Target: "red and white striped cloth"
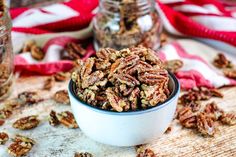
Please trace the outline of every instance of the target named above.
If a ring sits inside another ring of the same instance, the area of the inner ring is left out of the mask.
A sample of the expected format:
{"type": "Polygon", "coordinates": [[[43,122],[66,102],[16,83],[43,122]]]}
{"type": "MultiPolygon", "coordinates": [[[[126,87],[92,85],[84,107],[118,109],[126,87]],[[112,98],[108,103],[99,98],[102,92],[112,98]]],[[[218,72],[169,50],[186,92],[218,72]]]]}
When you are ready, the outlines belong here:
{"type": "MultiPolygon", "coordinates": [[[[23,43],[27,40],[34,39],[39,46],[43,47],[45,54],[45,58],[40,62],[33,59],[29,53],[19,54],[15,56],[15,66],[17,71],[32,72],[36,72],[42,74],[52,74],[61,71],[66,71],[72,68],[72,63],[67,60],[60,60],[60,53],[67,42],[72,41],[82,42],[92,36],[92,31],[90,23],[97,10],[98,0],[70,0],[69,2],[54,4],[46,7],[30,9],[24,8],[12,9],[11,14],[13,21],[12,35],[14,47],[14,51],[17,52],[22,48],[23,43]]],[[[157,3],[157,9],[163,21],[165,27],[168,32],[176,35],[197,37],[222,41],[236,47],[236,4],[230,4],[214,0],[162,0],[157,3]]],[[[184,42],[180,41],[168,45],[163,48],[159,54],[164,59],[182,59],[185,64],[181,71],[176,74],[180,81],[182,88],[190,88],[196,86],[219,87],[225,85],[236,85],[235,81],[229,79],[223,76],[222,73],[211,65],[212,57],[216,56],[217,50],[210,49],[212,54],[201,47],[208,47],[193,41],[184,42]],[[193,53],[193,47],[195,53],[193,53]]],[[[84,59],[95,53],[92,43],[87,48],[88,52],[84,59]]],[[[230,59],[236,60],[235,56],[230,59]]]]}

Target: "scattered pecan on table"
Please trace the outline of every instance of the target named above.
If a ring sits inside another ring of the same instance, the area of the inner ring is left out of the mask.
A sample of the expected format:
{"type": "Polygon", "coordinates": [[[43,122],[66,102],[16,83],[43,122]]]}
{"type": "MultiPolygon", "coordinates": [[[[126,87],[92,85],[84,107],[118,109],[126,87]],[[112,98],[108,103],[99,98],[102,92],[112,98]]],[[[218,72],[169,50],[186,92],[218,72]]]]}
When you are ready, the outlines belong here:
{"type": "Polygon", "coordinates": [[[23,130],[27,130],[32,129],[36,127],[37,127],[40,122],[40,120],[36,117],[38,116],[32,115],[34,116],[30,116],[24,117],[19,119],[13,123],[13,127],[17,129],[23,130]]]}
{"type": "Polygon", "coordinates": [[[78,59],[82,58],[86,53],[86,50],[79,44],[72,42],[69,43],[68,42],[65,48],[65,50],[66,50],[68,54],[68,58],[71,59],[75,60],[78,59]]]}
{"type": "Polygon", "coordinates": [[[157,156],[154,152],[154,151],[149,148],[145,148],[141,145],[142,146],[137,146],[137,151],[136,149],[137,153],[137,156],[135,157],[157,157],[157,156]]]}
{"type": "Polygon", "coordinates": [[[220,116],[220,120],[223,124],[230,125],[235,125],[236,123],[236,114],[234,113],[223,113],[221,117],[220,116]]]}
{"type": "Polygon", "coordinates": [[[0,120],[0,126],[4,125],[5,121],[1,119],[0,120]]]}
{"type": "Polygon", "coordinates": [[[68,91],[66,90],[60,90],[56,92],[53,96],[53,100],[57,102],[58,103],[67,104],[71,103],[70,102],[68,94],[68,91]]]}
{"type": "Polygon", "coordinates": [[[205,113],[199,113],[201,114],[197,115],[197,127],[199,132],[203,135],[210,136],[214,136],[215,132],[216,134],[217,129],[215,123],[215,121],[205,113]]]}
{"type": "Polygon", "coordinates": [[[67,80],[68,78],[68,74],[63,72],[59,72],[55,74],[54,77],[56,81],[62,82],[67,80]]]}
{"type": "Polygon", "coordinates": [[[13,143],[8,147],[8,153],[13,156],[16,157],[21,157],[27,155],[28,153],[33,147],[35,145],[35,141],[27,137],[19,135],[15,135],[17,136],[13,139],[13,143]]]}
{"type": "Polygon", "coordinates": [[[223,71],[224,75],[230,78],[235,79],[236,79],[236,69],[224,69],[223,71]]]}
{"type": "Polygon", "coordinates": [[[56,112],[52,110],[50,113],[49,118],[49,124],[53,126],[56,126],[60,124],[59,120],[58,120],[56,112]]]}
{"type": "Polygon", "coordinates": [[[75,153],[74,157],[92,157],[94,156],[90,153],[86,152],[82,152],[78,153],[79,152],[75,153]]]}
{"type": "Polygon", "coordinates": [[[37,103],[43,100],[39,95],[37,92],[31,91],[27,91],[23,92],[19,94],[18,93],[18,98],[24,102],[24,103],[28,104],[32,104],[37,103]]]}
{"type": "Polygon", "coordinates": [[[43,89],[48,90],[50,90],[53,86],[55,83],[55,78],[54,77],[50,77],[46,79],[43,86],[43,89]]]}
{"type": "Polygon", "coordinates": [[[233,66],[233,65],[230,60],[228,60],[224,54],[220,53],[219,53],[214,60],[213,63],[217,68],[232,68],[233,66]]]}
{"type": "Polygon", "coordinates": [[[0,132],[0,145],[4,145],[9,139],[9,138],[8,134],[4,132],[0,132]]]}
{"type": "Polygon", "coordinates": [[[100,108],[119,112],[131,110],[137,110],[144,109],[158,105],[158,103],[165,101],[168,97],[170,93],[168,86],[169,79],[167,70],[165,70],[161,61],[152,50],[141,46],[117,51],[110,48],[101,49],[96,53],[96,57],[88,58],[85,62],[81,61],[78,61],[78,65],[75,71],[72,75],[72,79],[76,86],[75,92],[80,99],[89,104],[100,108]]]}
{"type": "Polygon", "coordinates": [[[33,40],[28,40],[30,41],[26,41],[24,44],[22,51],[22,53],[26,52],[30,52],[32,57],[33,58],[37,60],[42,60],[44,58],[45,54],[42,49],[38,46],[37,45],[35,41],[33,40]]]}
{"type": "Polygon", "coordinates": [[[164,66],[167,70],[172,72],[175,73],[181,68],[182,68],[184,64],[183,61],[176,59],[174,60],[169,60],[164,62],[164,66]]]}
{"type": "Polygon", "coordinates": [[[78,128],[78,126],[75,120],[74,116],[71,112],[67,111],[63,111],[65,112],[58,113],[57,116],[58,119],[60,123],[69,128],[74,128],[72,129],[78,128]]]}

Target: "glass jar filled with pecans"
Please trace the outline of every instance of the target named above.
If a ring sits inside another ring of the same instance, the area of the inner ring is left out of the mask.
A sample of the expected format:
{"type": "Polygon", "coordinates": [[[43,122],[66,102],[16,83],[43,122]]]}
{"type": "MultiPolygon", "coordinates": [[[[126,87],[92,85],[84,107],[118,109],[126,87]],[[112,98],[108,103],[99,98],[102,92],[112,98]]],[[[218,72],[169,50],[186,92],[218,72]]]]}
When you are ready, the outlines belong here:
{"type": "Polygon", "coordinates": [[[2,100],[7,97],[10,93],[13,79],[13,54],[11,38],[11,27],[12,27],[11,23],[11,19],[9,14],[8,9],[4,4],[3,1],[0,1],[0,100],[2,100]]]}
{"type": "Polygon", "coordinates": [[[151,48],[155,50],[159,48],[160,44],[160,36],[162,29],[162,23],[158,14],[155,8],[155,0],[100,0],[99,10],[93,21],[94,39],[95,37],[94,44],[96,49],[104,47],[110,47],[116,49],[120,49],[127,48],[132,46],[141,45],[151,48]]]}

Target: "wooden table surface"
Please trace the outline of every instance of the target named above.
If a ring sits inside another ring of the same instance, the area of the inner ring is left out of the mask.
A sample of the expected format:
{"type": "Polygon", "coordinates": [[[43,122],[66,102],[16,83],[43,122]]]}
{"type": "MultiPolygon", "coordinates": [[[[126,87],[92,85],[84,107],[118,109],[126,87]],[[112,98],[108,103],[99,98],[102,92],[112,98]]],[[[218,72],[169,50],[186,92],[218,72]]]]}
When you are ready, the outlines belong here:
{"type": "MultiPolygon", "coordinates": [[[[0,131],[6,131],[12,138],[17,133],[28,136],[36,140],[37,143],[27,157],[73,157],[74,152],[89,151],[96,157],[136,157],[135,147],[128,147],[122,148],[105,145],[96,142],[90,139],[83,134],[80,129],[69,129],[62,126],[57,127],[53,127],[48,124],[47,118],[51,110],[62,111],[71,110],[69,105],[58,104],[49,99],[55,91],[67,88],[67,82],[58,83],[49,91],[42,90],[43,83],[46,77],[38,76],[37,77],[17,78],[11,97],[15,97],[19,93],[23,91],[38,91],[42,97],[48,100],[25,108],[17,111],[1,128],[0,126],[0,131]],[[41,120],[40,125],[35,129],[27,131],[19,131],[13,128],[12,129],[12,124],[16,119],[33,114],[37,114],[41,120]]],[[[199,135],[195,132],[189,129],[182,128],[175,119],[172,124],[172,130],[170,133],[166,134],[146,145],[148,147],[154,150],[158,157],[162,156],[165,157],[180,157],[187,156],[185,157],[205,156],[210,157],[223,156],[225,157],[236,156],[236,126],[220,126],[219,131],[215,137],[211,138],[205,138],[199,135]]],[[[227,111],[236,111],[236,87],[222,88],[221,90],[224,94],[224,99],[216,98],[212,99],[208,101],[214,101],[222,108],[227,111]]],[[[11,142],[9,140],[5,145],[0,147],[0,157],[9,157],[6,151],[7,147],[11,142]]],[[[204,104],[208,102],[203,102],[204,104]]]]}

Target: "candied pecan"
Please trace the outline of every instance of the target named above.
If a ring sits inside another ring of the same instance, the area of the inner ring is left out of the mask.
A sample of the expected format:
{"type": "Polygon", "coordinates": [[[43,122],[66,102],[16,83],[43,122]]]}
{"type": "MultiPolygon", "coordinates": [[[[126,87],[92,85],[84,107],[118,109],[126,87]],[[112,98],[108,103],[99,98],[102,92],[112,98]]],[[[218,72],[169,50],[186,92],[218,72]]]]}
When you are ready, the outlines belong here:
{"type": "Polygon", "coordinates": [[[80,74],[81,74],[81,78],[82,78],[89,75],[90,74],[91,74],[93,66],[94,66],[95,62],[95,58],[88,58],[84,64],[84,66],[82,66],[80,74]]]}
{"type": "Polygon", "coordinates": [[[129,86],[133,87],[140,84],[140,82],[134,77],[130,75],[126,74],[121,74],[117,75],[119,74],[114,74],[114,78],[116,78],[121,84],[125,84],[129,86]]]}
{"type": "Polygon", "coordinates": [[[172,127],[170,126],[166,129],[165,133],[167,134],[171,132],[172,131],[172,127]]]}
{"type": "Polygon", "coordinates": [[[4,145],[9,139],[9,138],[8,134],[4,132],[0,132],[0,145],[4,145]]]}
{"type": "Polygon", "coordinates": [[[86,54],[86,50],[83,48],[82,47],[80,44],[77,44],[73,42],[70,42],[69,44],[68,42],[65,48],[68,53],[72,59],[79,59],[85,55],[86,54]]]}
{"type": "Polygon", "coordinates": [[[101,71],[96,71],[92,73],[91,74],[83,78],[82,83],[82,88],[84,89],[90,86],[95,84],[95,83],[99,81],[104,77],[104,73],[101,71]]]}
{"type": "Polygon", "coordinates": [[[96,95],[93,91],[89,89],[85,89],[85,90],[82,95],[83,100],[92,105],[95,105],[97,101],[95,98],[96,98],[96,95]]]}
{"type": "Polygon", "coordinates": [[[8,100],[4,102],[4,104],[5,108],[6,108],[12,111],[12,110],[17,109],[18,109],[24,105],[24,103],[21,99],[15,98],[8,100]]]}
{"type": "Polygon", "coordinates": [[[217,89],[210,89],[211,95],[215,97],[223,98],[225,96],[217,89]]]}
{"type": "Polygon", "coordinates": [[[34,59],[38,60],[42,60],[43,59],[45,55],[41,48],[37,47],[39,46],[33,45],[31,48],[31,55],[34,59]]]}
{"type": "Polygon", "coordinates": [[[236,114],[232,113],[224,113],[221,117],[220,119],[223,124],[231,125],[235,125],[236,123],[236,114]]]}
{"type": "Polygon", "coordinates": [[[78,128],[78,126],[75,120],[74,116],[71,112],[67,111],[63,111],[65,112],[58,113],[57,116],[58,119],[60,123],[69,128],[78,128]]]}
{"type": "Polygon", "coordinates": [[[20,135],[16,135],[15,139],[12,140],[14,141],[8,148],[8,153],[13,156],[16,157],[21,157],[27,155],[27,154],[32,148],[35,144],[35,141],[27,137],[22,136],[20,135]]]}
{"type": "Polygon", "coordinates": [[[56,92],[53,96],[53,100],[57,102],[58,103],[67,104],[71,103],[70,102],[68,94],[68,91],[66,90],[60,90],[56,92]]]}
{"type": "Polygon", "coordinates": [[[86,152],[82,152],[78,153],[79,152],[75,153],[74,157],[92,157],[94,156],[90,153],[86,152]]]}
{"type": "Polygon", "coordinates": [[[129,101],[131,102],[131,106],[132,110],[136,110],[138,107],[138,99],[140,92],[139,88],[137,86],[131,93],[129,97],[129,101]]]}
{"type": "Polygon", "coordinates": [[[55,80],[61,82],[66,81],[68,76],[67,74],[63,72],[58,72],[60,73],[56,73],[54,76],[55,80]]]}
{"type": "Polygon", "coordinates": [[[223,72],[225,76],[233,79],[236,79],[236,69],[224,69],[223,72]]]}
{"type": "Polygon", "coordinates": [[[4,120],[0,119],[0,126],[1,126],[6,122],[4,120]]]}
{"type": "Polygon", "coordinates": [[[176,59],[175,60],[171,60],[167,61],[164,62],[164,67],[168,70],[174,73],[176,73],[179,69],[183,67],[183,61],[176,59]]]}
{"type": "Polygon", "coordinates": [[[204,111],[207,115],[208,116],[212,118],[213,120],[217,120],[222,116],[223,112],[217,105],[215,102],[210,102],[212,103],[207,104],[204,110],[204,111]]]}
{"type": "Polygon", "coordinates": [[[31,51],[31,47],[37,44],[36,43],[34,40],[29,40],[25,42],[22,50],[23,54],[25,52],[30,52],[31,51]]]}
{"type": "Polygon", "coordinates": [[[159,83],[168,81],[168,79],[167,74],[168,74],[166,70],[160,69],[150,69],[144,72],[139,73],[138,78],[140,81],[140,82],[150,85],[154,85],[159,83]]]}
{"type": "Polygon", "coordinates": [[[57,117],[56,112],[52,110],[50,113],[49,118],[49,124],[53,126],[56,126],[60,124],[60,123],[57,117]]]}
{"type": "Polygon", "coordinates": [[[221,68],[232,68],[233,67],[232,63],[228,60],[224,54],[221,53],[220,52],[214,60],[213,63],[216,67],[221,68]]]}
{"type": "Polygon", "coordinates": [[[183,104],[183,106],[187,107],[187,106],[191,107],[192,111],[195,112],[199,111],[201,107],[201,105],[199,101],[191,101],[191,102],[183,104]]]}
{"type": "Polygon", "coordinates": [[[113,108],[114,110],[118,112],[122,112],[123,111],[125,107],[129,106],[129,104],[123,99],[118,96],[117,95],[112,89],[113,88],[108,88],[106,91],[106,95],[108,100],[110,104],[113,108]]]}
{"type": "Polygon", "coordinates": [[[55,82],[55,78],[54,77],[50,77],[46,79],[43,86],[43,89],[48,90],[50,90],[53,86],[55,82]]]}
{"type": "Polygon", "coordinates": [[[43,100],[39,97],[39,96],[37,92],[32,92],[28,91],[30,92],[25,91],[27,92],[23,92],[19,94],[18,93],[18,98],[24,102],[27,103],[32,104],[37,103],[43,100]]]}
{"type": "Polygon", "coordinates": [[[114,62],[116,60],[119,55],[118,51],[114,50],[116,49],[108,48],[103,48],[105,49],[100,49],[96,54],[97,57],[103,59],[101,60],[106,60],[114,62]]]}
{"type": "Polygon", "coordinates": [[[40,121],[37,117],[39,116],[32,115],[34,116],[30,116],[24,117],[19,119],[13,123],[13,127],[17,129],[23,130],[27,130],[32,129],[36,127],[37,127],[40,122],[40,121]]]}
{"type": "Polygon", "coordinates": [[[0,119],[5,119],[9,118],[12,114],[12,111],[10,109],[4,108],[0,110],[0,119]]]}
{"type": "Polygon", "coordinates": [[[184,107],[178,111],[178,118],[181,125],[187,128],[195,128],[197,123],[196,115],[193,112],[191,108],[192,107],[184,107]]]}
{"type": "Polygon", "coordinates": [[[215,123],[212,119],[212,118],[208,116],[204,113],[199,113],[201,114],[197,115],[197,127],[199,132],[203,135],[215,136],[214,135],[216,132],[216,128],[217,130],[215,123]]]}
{"type": "Polygon", "coordinates": [[[137,150],[137,156],[135,157],[157,157],[153,151],[154,150],[149,149],[151,148],[146,148],[146,149],[141,146],[141,148],[140,146],[137,150]]]}

